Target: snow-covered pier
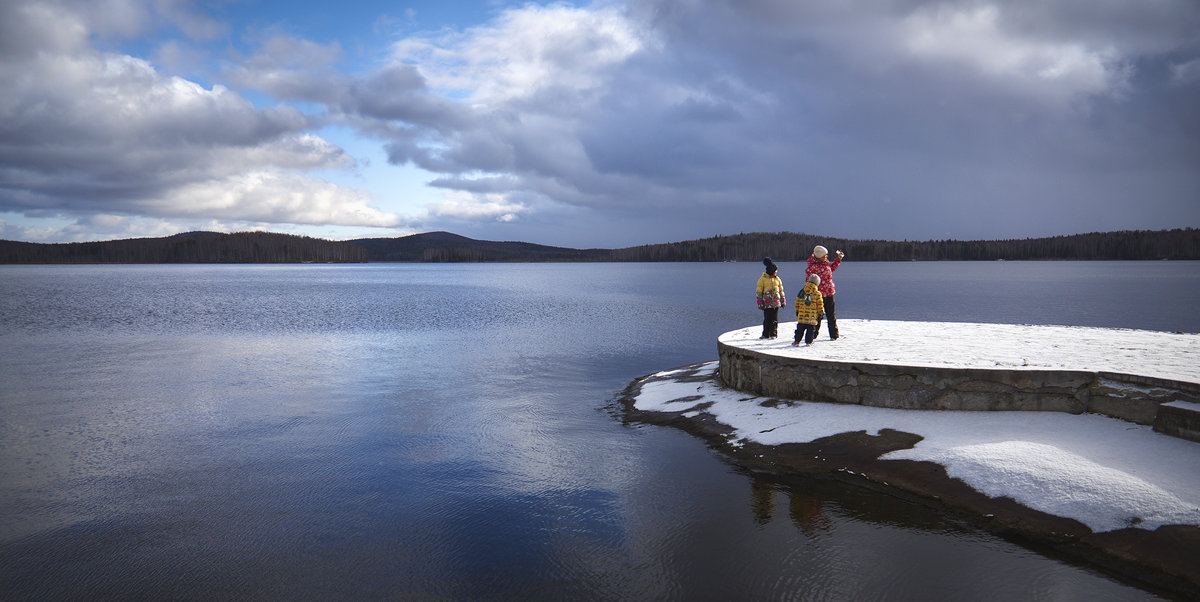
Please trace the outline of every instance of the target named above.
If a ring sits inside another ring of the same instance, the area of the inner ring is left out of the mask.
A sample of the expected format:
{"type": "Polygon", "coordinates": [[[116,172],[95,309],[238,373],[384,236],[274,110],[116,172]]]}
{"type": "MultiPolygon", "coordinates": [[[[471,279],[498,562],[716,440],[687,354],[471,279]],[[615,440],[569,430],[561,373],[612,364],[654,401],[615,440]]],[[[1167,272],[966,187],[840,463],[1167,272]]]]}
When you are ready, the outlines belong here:
{"type": "Polygon", "coordinates": [[[1049,411],[1102,414],[1153,427],[1158,431],[1200,442],[1200,335],[1103,328],[991,324],[840,320],[843,337],[831,342],[822,335],[812,346],[791,346],[792,324],[780,324],[780,339],[760,340],[759,326],[724,333],[718,340],[720,377],[728,387],[761,396],[904,409],[933,410],[1049,411]]]}
{"type": "Polygon", "coordinates": [[[632,382],[621,397],[629,419],[681,428],[702,437],[754,473],[814,476],[918,497],[967,515],[992,532],[1015,535],[1188,599],[1200,599],[1200,421],[1200,335],[1075,327],[840,320],[841,339],[797,347],[791,345],[792,324],[780,324],[780,339],[759,340],[759,326],[730,332],[719,337],[720,360],[655,373],[632,382]],[[963,410],[1044,410],[1039,412],[963,410]]]}

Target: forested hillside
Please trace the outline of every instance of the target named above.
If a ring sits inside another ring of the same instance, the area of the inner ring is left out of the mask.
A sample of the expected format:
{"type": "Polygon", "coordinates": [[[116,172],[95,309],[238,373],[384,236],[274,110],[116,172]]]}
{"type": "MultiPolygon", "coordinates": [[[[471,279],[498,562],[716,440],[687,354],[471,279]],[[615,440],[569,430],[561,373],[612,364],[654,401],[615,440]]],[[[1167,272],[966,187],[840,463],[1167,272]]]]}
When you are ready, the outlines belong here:
{"type": "Polygon", "coordinates": [[[272,263],[301,262],[363,262],[367,260],[367,250],[351,244],[285,234],[262,232],[246,232],[227,234],[208,232],[192,232],[161,238],[146,238],[96,242],[45,244],[10,241],[0,241],[0,263],[272,263]]]}
{"type": "Polygon", "coordinates": [[[370,261],[425,262],[581,261],[608,260],[610,251],[602,249],[591,249],[585,250],[548,246],[522,242],[501,242],[477,240],[446,232],[431,232],[396,238],[383,238],[361,239],[346,242],[366,248],[370,261]]]}
{"type": "Polygon", "coordinates": [[[1200,230],[1189,228],[1164,231],[1126,231],[1016,240],[968,241],[949,240],[911,241],[857,240],[790,233],[750,233],[671,243],[649,245],[613,250],[613,261],[757,261],[768,255],[777,261],[806,260],[815,245],[825,245],[831,252],[840,249],[855,261],[964,260],[1039,260],[1062,259],[1118,260],[1173,259],[1200,259],[1200,230]]]}

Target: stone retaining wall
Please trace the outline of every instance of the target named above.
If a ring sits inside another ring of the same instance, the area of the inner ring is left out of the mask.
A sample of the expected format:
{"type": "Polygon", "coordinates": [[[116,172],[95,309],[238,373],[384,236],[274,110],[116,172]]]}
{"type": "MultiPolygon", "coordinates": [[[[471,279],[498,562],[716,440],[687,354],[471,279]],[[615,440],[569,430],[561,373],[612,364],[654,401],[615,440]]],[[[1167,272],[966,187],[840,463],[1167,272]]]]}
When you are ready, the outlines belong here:
{"type": "MultiPolygon", "coordinates": [[[[1200,384],[1106,372],[1022,369],[970,369],[874,364],[794,358],[761,353],[718,342],[720,377],[729,387],[757,395],[790,399],[856,404],[885,408],[994,411],[1055,411],[1073,413],[1098,413],[1145,425],[1156,425],[1162,404],[1174,401],[1200,402],[1200,384]]],[[[1182,428],[1185,438],[1200,440],[1195,429],[1182,428]]],[[[1196,419],[1188,416],[1172,418],[1162,411],[1165,419],[1175,422],[1196,419]]]]}

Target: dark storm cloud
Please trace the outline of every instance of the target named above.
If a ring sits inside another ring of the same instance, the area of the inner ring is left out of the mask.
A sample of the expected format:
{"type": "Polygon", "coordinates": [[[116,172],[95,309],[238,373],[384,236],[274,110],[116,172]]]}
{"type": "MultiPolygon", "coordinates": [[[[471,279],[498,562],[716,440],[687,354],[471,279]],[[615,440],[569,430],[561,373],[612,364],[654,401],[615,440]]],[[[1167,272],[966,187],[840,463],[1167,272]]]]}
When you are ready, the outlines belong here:
{"type": "MultiPolygon", "coordinates": [[[[773,2],[659,2],[633,2],[627,12],[587,22],[568,10],[555,16],[590,43],[572,44],[542,38],[536,61],[516,52],[506,64],[485,53],[504,38],[512,48],[525,49],[517,22],[539,35],[532,12],[546,17],[550,10],[532,8],[463,37],[427,42],[454,56],[443,71],[437,61],[413,61],[435,83],[455,69],[475,77],[472,116],[433,138],[409,136],[388,145],[391,160],[451,175],[477,172],[504,176],[502,189],[592,210],[615,224],[606,234],[654,240],[665,227],[686,236],[744,229],[800,228],[846,235],[902,237],[1039,235],[1089,230],[1197,225],[1200,182],[1200,129],[1191,107],[1200,105],[1200,81],[1181,76],[1200,54],[1200,8],[1193,2],[1162,2],[1146,8],[1122,2],[980,3],[877,2],[860,4],[773,2]],[[582,61],[577,52],[612,60],[582,61]],[[485,67],[502,74],[491,80],[485,67]]],[[[474,179],[443,178],[436,185],[472,192],[482,188],[474,179]]]]}

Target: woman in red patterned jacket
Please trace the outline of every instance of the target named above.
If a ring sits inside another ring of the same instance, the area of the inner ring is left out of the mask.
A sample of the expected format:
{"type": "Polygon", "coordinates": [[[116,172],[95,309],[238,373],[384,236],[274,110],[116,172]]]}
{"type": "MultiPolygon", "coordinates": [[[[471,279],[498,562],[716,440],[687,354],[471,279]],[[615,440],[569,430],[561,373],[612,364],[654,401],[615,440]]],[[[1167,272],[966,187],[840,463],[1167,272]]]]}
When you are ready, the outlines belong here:
{"type": "MultiPolygon", "coordinates": [[[[836,323],[834,299],[835,287],[831,274],[840,267],[844,254],[841,250],[836,251],[836,259],[828,261],[828,250],[824,247],[819,245],[814,248],[813,254],[808,258],[808,264],[806,270],[806,277],[814,274],[820,277],[819,289],[823,298],[824,311],[828,321],[828,332],[831,340],[836,340],[839,335],[836,323]]],[[[819,321],[816,327],[819,331],[819,321]]]]}

